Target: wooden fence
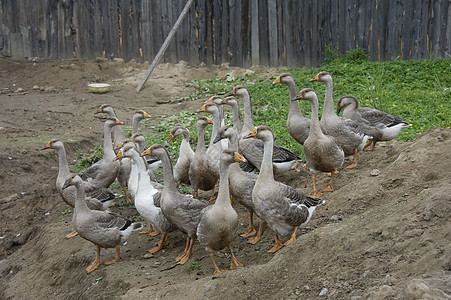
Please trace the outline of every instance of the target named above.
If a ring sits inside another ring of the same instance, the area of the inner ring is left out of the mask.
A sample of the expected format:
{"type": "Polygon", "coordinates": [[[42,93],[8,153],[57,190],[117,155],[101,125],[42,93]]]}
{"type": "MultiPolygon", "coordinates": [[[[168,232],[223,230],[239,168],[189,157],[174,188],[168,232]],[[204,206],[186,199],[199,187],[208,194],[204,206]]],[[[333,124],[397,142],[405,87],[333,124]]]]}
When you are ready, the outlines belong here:
{"type": "MultiPolygon", "coordinates": [[[[364,48],[372,60],[379,61],[391,60],[398,57],[402,59],[424,59],[450,56],[451,50],[451,0],[315,0],[307,1],[283,0],[195,0],[164,56],[163,61],[174,62],[182,60],[194,63],[220,64],[226,62],[238,66],[249,66],[255,64],[275,66],[317,66],[323,61],[322,53],[328,45],[343,52],[358,47],[364,48]]],[[[187,0],[0,0],[0,54],[14,58],[35,57],[54,59],[76,58],[119,57],[127,60],[152,61],[184,6],[187,0]]]]}

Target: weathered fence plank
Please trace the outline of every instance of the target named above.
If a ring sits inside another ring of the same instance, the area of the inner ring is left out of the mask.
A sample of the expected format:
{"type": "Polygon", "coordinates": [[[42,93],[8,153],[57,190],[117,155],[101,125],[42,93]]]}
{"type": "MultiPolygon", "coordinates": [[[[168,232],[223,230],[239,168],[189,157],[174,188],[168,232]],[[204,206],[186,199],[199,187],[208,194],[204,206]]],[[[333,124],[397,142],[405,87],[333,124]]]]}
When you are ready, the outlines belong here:
{"type": "MultiPolygon", "coordinates": [[[[365,48],[371,60],[382,61],[395,58],[408,59],[448,58],[451,51],[451,5],[449,0],[322,0],[314,1],[276,0],[249,1],[231,0],[195,0],[177,35],[169,45],[162,60],[170,62],[184,60],[194,63],[220,64],[225,62],[240,66],[259,65],[316,66],[322,63],[324,49],[329,46],[343,53],[356,47],[365,48]]],[[[178,15],[184,6],[185,0],[67,0],[63,1],[49,0],[1,0],[0,5],[0,54],[14,58],[41,57],[54,59],[69,58],[121,57],[125,59],[150,60],[156,56],[178,15]]]]}

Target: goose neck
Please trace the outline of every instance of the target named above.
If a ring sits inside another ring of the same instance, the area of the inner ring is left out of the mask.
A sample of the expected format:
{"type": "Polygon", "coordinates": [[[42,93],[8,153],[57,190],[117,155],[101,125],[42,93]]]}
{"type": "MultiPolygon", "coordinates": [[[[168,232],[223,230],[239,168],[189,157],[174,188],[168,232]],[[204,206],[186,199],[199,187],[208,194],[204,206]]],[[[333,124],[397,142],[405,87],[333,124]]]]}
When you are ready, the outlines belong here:
{"type": "Polygon", "coordinates": [[[325,81],[325,88],[326,86],[325,93],[325,98],[323,111],[323,115],[335,115],[333,96],[333,82],[331,79],[325,81]]]}
{"type": "Polygon", "coordinates": [[[289,89],[290,102],[289,107],[289,116],[292,115],[301,115],[302,117],[302,113],[299,105],[299,101],[298,100],[294,101],[290,100],[295,98],[297,94],[297,88],[295,83],[293,79],[291,79],[287,85],[289,89]]]}
{"type": "Polygon", "coordinates": [[[104,158],[113,160],[115,156],[112,143],[112,134],[111,136],[112,128],[107,124],[105,124],[104,129],[104,146],[103,144],[104,152],[104,158]]]}
{"type": "Polygon", "coordinates": [[[272,160],[273,154],[273,140],[271,139],[266,139],[263,141],[264,147],[264,151],[261,166],[260,175],[264,174],[266,176],[271,176],[273,179],[273,164],[272,160]]]}
{"type": "Polygon", "coordinates": [[[58,148],[58,155],[59,165],[58,172],[57,181],[61,181],[61,187],[64,182],[64,181],[69,174],[70,172],[67,160],[66,152],[64,146],[58,148]]]}

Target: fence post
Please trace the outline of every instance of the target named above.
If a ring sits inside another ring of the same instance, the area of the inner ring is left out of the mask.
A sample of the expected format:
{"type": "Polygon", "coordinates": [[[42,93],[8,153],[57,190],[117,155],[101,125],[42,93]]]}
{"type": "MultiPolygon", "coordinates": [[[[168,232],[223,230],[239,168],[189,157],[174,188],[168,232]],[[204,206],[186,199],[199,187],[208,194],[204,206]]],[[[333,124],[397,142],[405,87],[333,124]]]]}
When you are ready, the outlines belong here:
{"type": "Polygon", "coordinates": [[[188,0],[188,1],[167,37],[154,59],[146,73],[144,77],[136,89],[137,92],[141,91],[144,85],[147,81],[150,75],[151,74],[163,55],[167,48],[169,44],[172,40],[180,25],[183,19],[194,0],[188,0]]]}

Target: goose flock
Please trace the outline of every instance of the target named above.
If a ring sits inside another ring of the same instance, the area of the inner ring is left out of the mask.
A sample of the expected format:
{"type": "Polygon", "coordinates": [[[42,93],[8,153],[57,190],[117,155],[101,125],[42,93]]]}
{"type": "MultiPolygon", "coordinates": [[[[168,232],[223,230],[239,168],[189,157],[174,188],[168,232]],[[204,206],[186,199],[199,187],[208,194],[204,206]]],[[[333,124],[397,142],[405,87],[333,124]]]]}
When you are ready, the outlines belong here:
{"type": "Polygon", "coordinates": [[[174,165],[167,150],[162,144],[155,144],[145,149],[145,137],[139,130],[139,122],[151,116],[142,110],[136,112],[132,119],[132,136],[128,138],[113,108],[108,104],[101,105],[95,113],[106,113],[107,118],[104,124],[104,157],[80,175],[70,173],[63,141],[56,139],[50,140],[43,149],[54,149],[58,153],[59,165],[56,183],[57,190],[65,203],[74,208],[73,219],[74,231],[65,237],[69,238],[78,235],[96,245],[96,257],[94,262],[85,269],[89,274],[101,265],[100,248],[116,248],[116,257],[105,264],[112,264],[120,259],[120,246],[134,230],[142,229],[146,225],[124,217],[107,209],[117,197],[108,187],[117,179],[128,202],[133,202],[136,210],[150,228],[139,233],[153,236],[162,235],[156,247],[149,249],[149,253],[156,253],[169,245],[171,232],[178,230],[186,235],[186,245],[182,254],[175,259],[177,264],[184,264],[190,259],[196,239],[209,255],[214,267],[214,274],[225,272],[215,263],[214,252],[224,249],[230,250],[230,269],[242,267],[233,252],[233,242],[238,234],[238,214],[233,206],[242,204],[249,213],[249,229],[240,236],[247,239],[248,243],[255,244],[260,241],[265,221],[274,234],[274,245],[268,252],[273,253],[295,241],[298,229],[306,225],[312,217],[316,208],[326,203],[320,199],[324,192],[333,192],[333,181],[343,164],[346,156],[353,156],[353,163],[345,168],[355,168],[358,163],[358,153],[371,145],[374,152],[376,142],[394,139],[403,129],[411,125],[403,122],[401,118],[372,108],[358,106],[358,100],[352,96],[342,96],[338,102],[337,114],[334,109],[332,75],[327,72],[320,72],[309,81],[323,83],[326,88],[324,106],[320,120],[318,96],[312,88],[305,88],[298,91],[293,77],[288,73],[281,74],[271,84],[285,84],[289,90],[289,110],[287,122],[287,131],[304,149],[306,168],[312,174],[313,192],[309,195],[275,179],[275,174],[283,174],[292,168],[301,159],[290,151],[274,142],[274,134],[270,127],[263,125],[255,126],[253,121],[251,95],[245,86],[236,86],[223,97],[214,96],[207,100],[196,112],[207,114],[211,117],[199,116],[197,120],[197,144],[194,151],[190,142],[190,131],[180,125],[171,130],[167,143],[182,137],[179,155],[174,165]],[[317,189],[316,178],[319,173],[327,173],[330,177],[329,183],[321,189],[317,189]],[[299,105],[300,100],[309,101],[311,106],[311,118],[304,117],[299,105]],[[224,124],[225,105],[230,106],[233,117],[233,124],[224,124]],[[154,171],[161,164],[163,171],[163,183],[157,183],[154,171]],[[181,183],[191,186],[192,194],[184,194],[177,189],[181,183]],[[205,128],[210,125],[214,126],[210,141],[206,142],[204,135],[205,128]],[[210,191],[209,201],[199,198],[199,190],[210,191]],[[253,216],[258,216],[258,229],[254,227],[253,216]],[[239,99],[242,99],[244,116],[242,120],[239,99]],[[337,115],[343,109],[343,118],[337,115]]]}

